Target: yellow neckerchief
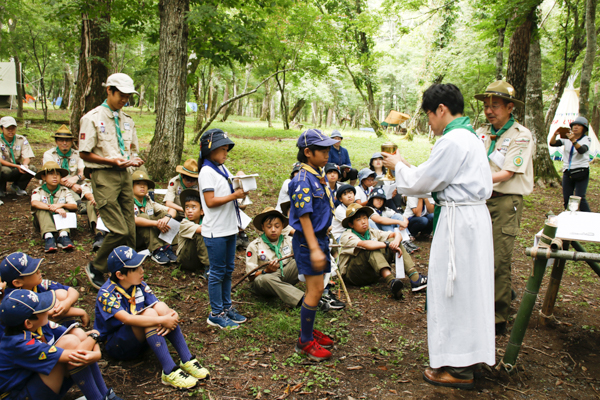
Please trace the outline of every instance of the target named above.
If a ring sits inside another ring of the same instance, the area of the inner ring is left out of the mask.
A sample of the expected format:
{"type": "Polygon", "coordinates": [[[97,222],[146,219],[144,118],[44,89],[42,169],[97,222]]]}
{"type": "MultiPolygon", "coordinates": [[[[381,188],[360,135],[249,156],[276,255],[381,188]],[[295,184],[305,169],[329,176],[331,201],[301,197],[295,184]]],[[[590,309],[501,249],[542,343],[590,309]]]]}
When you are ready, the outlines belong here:
{"type": "Polygon", "coordinates": [[[318,178],[320,182],[325,188],[326,193],[329,201],[332,213],[333,214],[335,209],[334,204],[331,197],[331,192],[326,180],[324,171],[320,167],[320,172],[315,171],[312,167],[307,164],[303,163],[302,162],[301,167],[301,168],[312,174],[318,178]]]}
{"type": "MultiPolygon", "coordinates": [[[[111,283],[114,285],[116,290],[127,299],[130,304],[130,311],[132,315],[136,315],[137,313],[135,299],[136,298],[131,295],[129,295],[126,291],[113,281],[111,279],[111,283]]],[[[133,289],[132,294],[135,293],[135,289],[134,291],[133,289]]]]}
{"type": "Polygon", "coordinates": [[[47,343],[46,339],[44,333],[43,335],[42,327],[40,327],[35,331],[37,332],[32,332],[32,336],[37,339],[45,343],[47,343]]]}

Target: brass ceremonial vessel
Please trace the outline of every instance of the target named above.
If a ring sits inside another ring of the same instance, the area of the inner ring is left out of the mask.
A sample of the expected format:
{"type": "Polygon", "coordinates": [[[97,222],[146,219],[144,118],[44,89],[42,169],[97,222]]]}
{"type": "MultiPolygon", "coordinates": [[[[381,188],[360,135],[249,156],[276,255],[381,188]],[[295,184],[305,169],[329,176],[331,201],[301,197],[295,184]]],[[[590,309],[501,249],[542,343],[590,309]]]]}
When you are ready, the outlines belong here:
{"type": "MultiPolygon", "coordinates": [[[[386,142],[381,145],[381,151],[387,153],[391,154],[395,154],[398,147],[395,143],[391,142],[386,142]]],[[[386,176],[382,179],[385,181],[395,181],[395,179],[393,175],[392,174],[391,169],[387,169],[386,176]]]]}

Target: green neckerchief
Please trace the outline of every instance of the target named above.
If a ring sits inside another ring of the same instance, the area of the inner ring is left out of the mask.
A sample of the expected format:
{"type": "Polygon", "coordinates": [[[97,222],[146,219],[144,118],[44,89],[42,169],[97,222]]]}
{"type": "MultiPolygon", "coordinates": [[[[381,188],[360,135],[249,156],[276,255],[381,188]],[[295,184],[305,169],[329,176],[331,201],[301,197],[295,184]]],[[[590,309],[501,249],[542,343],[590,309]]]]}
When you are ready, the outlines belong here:
{"type": "Polygon", "coordinates": [[[331,191],[328,184],[326,180],[326,175],[323,169],[319,167],[319,173],[313,168],[309,165],[305,163],[301,163],[301,168],[312,174],[319,179],[320,182],[324,187],[329,201],[332,214],[334,214],[335,210],[334,204],[331,195],[331,191]]]}
{"type": "MultiPolygon", "coordinates": [[[[124,141],[122,137],[121,131],[119,123],[119,115],[118,111],[114,111],[108,106],[106,99],[101,105],[109,109],[113,115],[116,128],[117,137],[120,151],[122,156],[125,156],[125,146],[124,141]]],[[[129,159],[129,155],[127,155],[127,159],[129,159]]]]}
{"type": "Polygon", "coordinates": [[[134,203],[140,208],[144,208],[144,212],[145,212],[145,208],[147,203],[147,199],[144,195],[143,202],[144,203],[140,203],[134,196],[134,203]]]}
{"type": "Polygon", "coordinates": [[[496,133],[495,129],[493,125],[490,126],[493,137],[487,154],[488,156],[488,160],[491,154],[495,149],[496,142],[499,137],[501,137],[504,132],[511,128],[515,121],[513,116],[511,113],[511,116],[508,122],[497,132],[496,133]]]}
{"type": "Polygon", "coordinates": [[[51,205],[54,204],[54,200],[53,199],[55,195],[61,187],[60,183],[53,192],[47,187],[46,183],[43,183],[41,187],[42,189],[43,190],[49,194],[49,200],[51,205]]]}
{"type": "Polygon", "coordinates": [[[358,236],[361,240],[362,241],[371,240],[370,231],[368,228],[364,236],[359,233],[353,229],[351,229],[352,233],[353,233],[358,236]]]}
{"type": "Polygon", "coordinates": [[[61,157],[61,168],[65,169],[69,172],[69,158],[72,154],[72,149],[71,149],[66,153],[62,153],[58,146],[57,145],[56,150],[57,154],[61,157]]]}
{"type": "MultiPolygon", "coordinates": [[[[284,236],[280,235],[276,246],[269,240],[265,233],[261,234],[261,238],[266,245],[276,254],[277,259],[281,259],[283,257],[282,256],[280,250],[279,250],[284,240],[284,236]]],[[[279,261],[281,276],[282,277],[284,276],[283,269],[283,261],[281,260],[279,261]]]]}
{"type": "MultiPolygon", "coordinates": [[[[471,132],[476,135],[476,134],[470,122],[469,117],[459,117],[450,122],[445,128],[442,134],[442,136],[453,130],[458,129],[465,129],[471,132]]],[[[433,234],[435,231],[441,210],[441,206],[438,205],[438,197],[437,199],[438,192],[432,192],[432,196],[435,202],[434,210],[433,229],[433,234]]]]}
{"type": "Polygon", "coordinates": [[[2,141],[7,145],[11,155],[13,164],[16,164],[16,160],[14,155],[13,146],[15,144],[16,136],[16,134],[13,138],[12,142],[10,143],[6,140],[3,134],[1,134],[2,141]]]}

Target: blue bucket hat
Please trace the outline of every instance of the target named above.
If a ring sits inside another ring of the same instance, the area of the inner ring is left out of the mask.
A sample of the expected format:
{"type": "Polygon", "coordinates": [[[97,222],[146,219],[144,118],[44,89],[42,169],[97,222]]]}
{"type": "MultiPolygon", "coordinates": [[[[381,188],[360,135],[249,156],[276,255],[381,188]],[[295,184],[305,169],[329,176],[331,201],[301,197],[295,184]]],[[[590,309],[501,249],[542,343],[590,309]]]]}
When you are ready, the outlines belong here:
{"type": "Polygon", "coordinates": [[[358,178],[359,182],[361,182],[365,179],[371,176],[374,178],[376,177],[376,173],[370,169],[368,168],[364,168],[360,170],[358,174],[358,178]]]}
{"type": "Polygon", "coordinates": [[[384,201],[387,200],[387,197],[384,190],[382,188],[378,188],[374,190],[373,190],[369,196],[368,202],[367,205],[372,206],[373,206],[373,200],[376,198],[380,198],[384,200],[384,201]]]}
{"type": "Polygon", "coordinates": [[[127,246],[119,246],[112,251],[109,256],[107,262],[108,270],[112,275],[123,268],[129,268],[133,269],[139,267],[145,259],[147,255],[141,255],[131,248],[127,246]]]}
{"type": "Polygon", "coordinates": [[[320,130],[314,129],[308,129],[302,133],[298,139],[297,143],[297,147],[301,148],[305,148],[312,145],[315,145],[323,147],[329,147],[337,143],[337,141],[326,136],[320,130]]]}
{"type": "Polygon", "coordinates": [[[341,198],[342,194],[349,190],[356,194],[356,189],[354,186],[347,184],[342,184],[336,191],[336,199],[340,201],[341,201],[341,198]]]}
{"type": "Polygon", "coordinates": [[[211,151],[223,146],[228,145],[228,151],[230,151],[235,145],[233,141],[229,138],[227,133],[220,129],[216,128],[217,129],[211,129],[204,132],[201,138],[200,143],[201,158],[207,158],[211,151]]]}
{"type": "Polygon", "coordinates": [[[35,314],[39,314],[48,311],[54,307],[56,300],[56,296],[54,290],[47,291],[42,293],[36,293],[32,291],[23,289],[16,289],[4,298],[0,306],[0,322],[5,326],[18,326],[35,314]]]}
{"type": "Polygon", "coordinates": [[[337,130],[333,130],[330,136],[332,138],[338,138],[338,137],[342,139],[343,139],[343,137],[341,133],[337,130]]]}
{"type": "Polygon", "coordinates": [[[4,282],[11,282],[22,277],[32,275],[38,270],[43,259],[37,259],[20,252],[16,252],[8,255],[0,264],[0,276],[4,282]]]}

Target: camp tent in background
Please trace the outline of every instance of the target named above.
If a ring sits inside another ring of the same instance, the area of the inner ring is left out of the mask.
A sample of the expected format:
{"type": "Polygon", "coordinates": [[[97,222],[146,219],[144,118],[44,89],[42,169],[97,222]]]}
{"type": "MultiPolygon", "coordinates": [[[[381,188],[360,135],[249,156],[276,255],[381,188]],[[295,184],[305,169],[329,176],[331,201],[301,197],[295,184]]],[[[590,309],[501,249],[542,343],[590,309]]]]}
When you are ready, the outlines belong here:
{"type": "MultiPolygon", "coordinates": [[[[548,145],[557,128],[569,128],[571,123],[579,114],[579,89],[575,89],[574,85],[577,75],[568,78],[568,84],[563,93],[549,131],[547,139],[548,145]]],[[[600,143],[590,124],[588,134],[591,138],[590,159],[600,158],[600,143]]],[[[562,160],[563,154],[563,147],[553,147],[549,146],[550,155],[553,160],[562,160]]]]}
{"type": "Polygon", "coordinates": [[[394,110],[390,110],[390,112],[386,118],[381,124],[384,128],[391,127],[395,127],[410,119],[410,116],[407,114],[399,112],[394,110]]]}
{"type": "Polygon", "coordinates": [[[16,71],[14,62],[5,62],[0,64],[0,108],[10,108],[10,96],[17,96],[16,81],[16,71]]]}

